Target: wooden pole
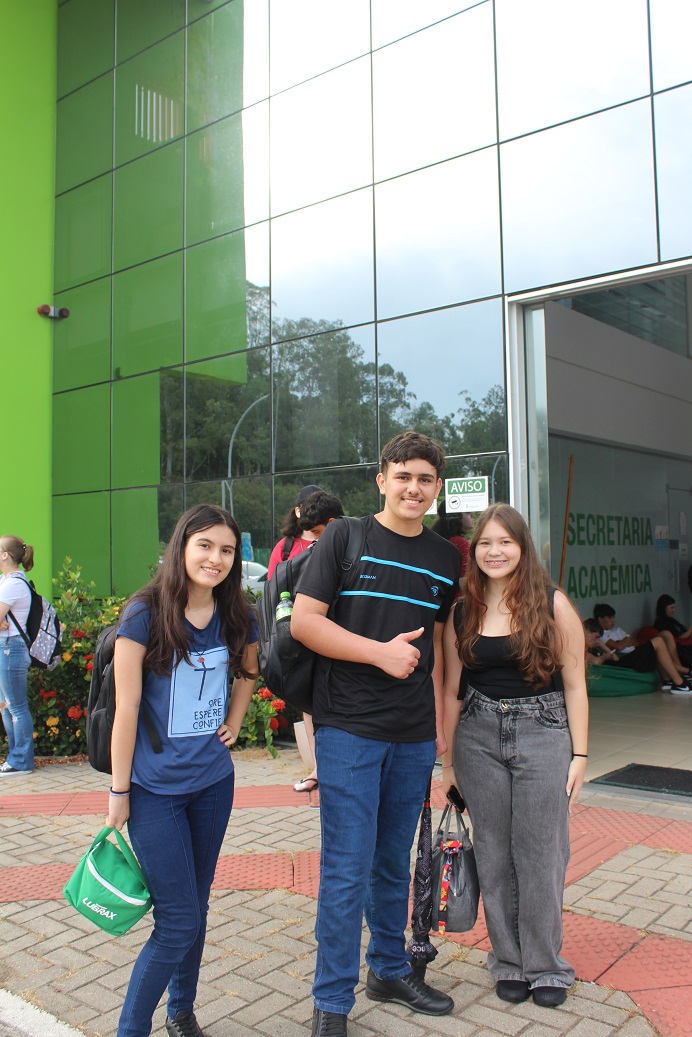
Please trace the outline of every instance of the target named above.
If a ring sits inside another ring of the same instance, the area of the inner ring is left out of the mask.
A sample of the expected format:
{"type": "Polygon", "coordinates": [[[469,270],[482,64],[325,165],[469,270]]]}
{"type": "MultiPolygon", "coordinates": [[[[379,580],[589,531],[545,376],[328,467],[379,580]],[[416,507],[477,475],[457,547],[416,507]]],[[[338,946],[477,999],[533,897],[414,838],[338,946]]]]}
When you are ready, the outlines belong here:
{"type": "Polygon", "coordinates": [[[574,465],[574,455],[570,454],[570,460],[567,493],[566,498],[565,517],[563,533],[562,549],[559,578],[559,586],[562,587],[563,583],[567,545],[568,527],[569,518],[574,465]]]}

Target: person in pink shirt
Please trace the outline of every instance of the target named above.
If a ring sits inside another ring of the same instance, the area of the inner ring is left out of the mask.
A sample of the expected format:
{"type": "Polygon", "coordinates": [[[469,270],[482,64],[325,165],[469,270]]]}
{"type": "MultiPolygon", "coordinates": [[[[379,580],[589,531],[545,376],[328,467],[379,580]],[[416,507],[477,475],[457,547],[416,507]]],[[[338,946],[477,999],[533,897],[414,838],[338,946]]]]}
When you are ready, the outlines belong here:
{"type": "Polygon", "coordinates": [[[310,547],[316,538],[311,532],[301,529],[299,522],[300,518],[300,504],[311,494],[322,489],[317,485],[309,485],[302,488],[298,494],[294,505],[287,514],[282,529],[282,538],[274,547],[271,553],[268,565],[267,579],[271,579],[279,562],[286,560],[293,557],[310,547]]]}

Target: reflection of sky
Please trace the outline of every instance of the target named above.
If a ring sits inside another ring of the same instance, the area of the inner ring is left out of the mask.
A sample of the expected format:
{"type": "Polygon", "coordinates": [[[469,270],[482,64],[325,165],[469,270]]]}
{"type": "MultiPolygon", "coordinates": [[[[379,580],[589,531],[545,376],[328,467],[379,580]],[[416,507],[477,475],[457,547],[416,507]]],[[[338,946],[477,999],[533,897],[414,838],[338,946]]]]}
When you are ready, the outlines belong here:
{"type": "Polygon", "coordinates": [[[690,44],[692,37],[692,3],[688,0],[650,0],[650,9],[654,90],[660,90],[692,79],[692,48],[690,44]]]}
{"type": "Polygon", "coordinates": [[[325,0],[271,0],[270,27],[271,92],[276,93],[370,51],[370,0],[352,0],[336,3],[325,0]]]}

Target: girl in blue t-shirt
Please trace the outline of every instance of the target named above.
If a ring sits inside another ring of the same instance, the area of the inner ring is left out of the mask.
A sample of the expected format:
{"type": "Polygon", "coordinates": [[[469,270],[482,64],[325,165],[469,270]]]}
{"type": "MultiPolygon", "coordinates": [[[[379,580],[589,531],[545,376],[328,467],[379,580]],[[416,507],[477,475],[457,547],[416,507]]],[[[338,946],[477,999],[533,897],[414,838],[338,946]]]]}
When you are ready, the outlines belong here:
{"type": "Polygon", "coordinates": [[[148,1037],[154,1011],[168,986],[166,1031],[173,1037],[203,1037],[193,1012],[205,936],[209,894],[233,801],[234,769],[228,748],[235,742],[257,679],[257,626],[241,588],[241,532],[230,513],[216,506],[199,505],[186,512],[177,523],[156,576],[128,602],[118,629],[115,650],[116,711],[111,744],[113,782],[106,824],[121,829],[126,821],[131,841],[145,875],[154,905],[154,928],[135,963],[118,1026],[117,1037],[148,1037]],[[156,752],[141,718],[145,709],[162,743],[156,752]]]}

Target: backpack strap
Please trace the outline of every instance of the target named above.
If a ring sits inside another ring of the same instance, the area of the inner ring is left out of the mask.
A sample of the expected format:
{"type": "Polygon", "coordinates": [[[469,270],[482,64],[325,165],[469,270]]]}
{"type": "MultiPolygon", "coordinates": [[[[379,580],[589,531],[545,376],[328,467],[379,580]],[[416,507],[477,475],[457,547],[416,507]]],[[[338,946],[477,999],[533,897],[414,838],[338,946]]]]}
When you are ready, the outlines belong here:
{"type": "Polygon", "coordinates": [[[287,560],[293,547],[294,541],[296,539],[289,536],[286,536],[283,543],[282,547],[281,556],[283,561],[287,560]]]}
{"type": "MultiPolygon", "coordinates": [[[[30,650],[31,646],[31,642],[26,631],[20,625],[11,610],[8,610],[7,617],[12,620],[18,632],[21,636],[28,650],[30,650]]],[[[17,571],[9,574],[6,578],[6,580],[15,576],[22,580],[29,589],[30,593],[34,588],[33,583],[26,578],[22,573],[17,571]]]]}
{"type": "Polygon", "coordinates": [[[360,558],[365,542],[365,530],[361,519],[343,515],[341,520],[346,522],[348,526],[348,537],[345,555],[341,562],[341,573],[337,589],[337,596],[346,586],[350,584],[355,573],[355,567],[360,558]]]}

